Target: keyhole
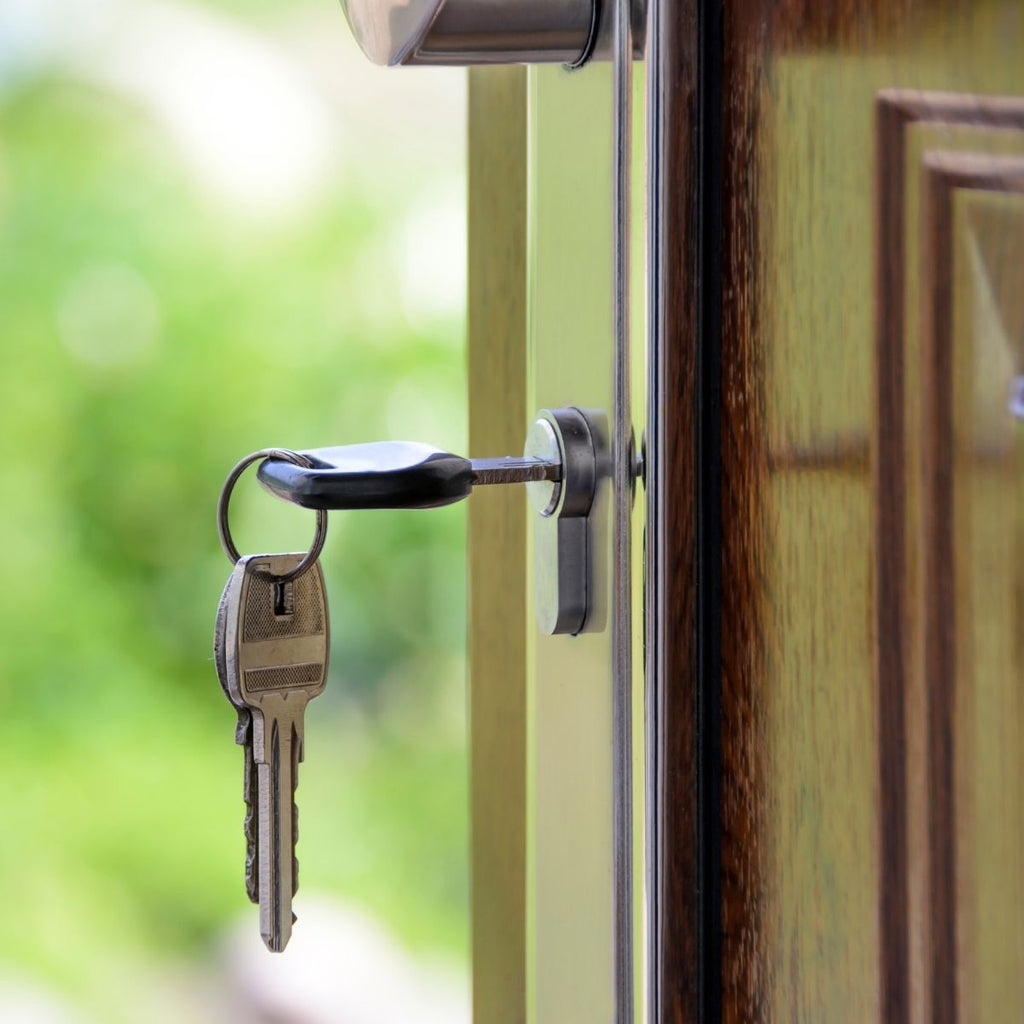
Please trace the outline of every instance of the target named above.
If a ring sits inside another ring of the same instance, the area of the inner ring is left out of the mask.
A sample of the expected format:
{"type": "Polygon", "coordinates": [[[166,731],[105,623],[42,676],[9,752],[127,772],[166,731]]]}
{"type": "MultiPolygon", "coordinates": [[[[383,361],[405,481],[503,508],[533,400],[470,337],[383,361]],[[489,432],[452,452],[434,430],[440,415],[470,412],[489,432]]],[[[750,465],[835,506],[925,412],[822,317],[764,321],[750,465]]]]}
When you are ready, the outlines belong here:
{"type": "Polygon", "coordinates": [[[278,617],[294,615],[295,606],[294,581],[276,581],[274,585],[274,614],[278,617]]]}

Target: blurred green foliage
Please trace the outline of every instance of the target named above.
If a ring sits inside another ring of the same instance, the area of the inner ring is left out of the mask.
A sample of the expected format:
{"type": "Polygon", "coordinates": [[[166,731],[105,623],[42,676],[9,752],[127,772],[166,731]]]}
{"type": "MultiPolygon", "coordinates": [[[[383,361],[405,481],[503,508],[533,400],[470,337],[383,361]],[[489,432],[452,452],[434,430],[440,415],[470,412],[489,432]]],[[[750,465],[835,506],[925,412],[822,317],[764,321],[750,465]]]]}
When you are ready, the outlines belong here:
{"type": "MultiPolygon", "coordinates": [[[[229,566],[215,539],[214,506],[226,470],[243,454],[269,444],[299,447],[383,438],[425,419],[419,438],[455,447],[465,443],[461,313],[439,314],[412,327],[395,298],[402,254],[392,240],[413,206],[440,183],[427,177],[405,205],[346,178],[311,213],[277,226],[255,225],[215,209],[188,178],[168,139],[136,108],[112,94],[49,74],[26,80],[0,97],[0,428],[5,436],[0,513],[6,568],[0,619],[0,772],[4,826],[0,846],[0,962],[48,978],[107,1020],[122,1013],[110,983],[133,965],[200,958],[239,912],[257,922],[242,887],[241,752],[233,744],[234,715],[218,688],[210,655],[213,615],[229,566]],[[117,292],[110,302],[91,300],[89,290],[117,292]],[[132,331],[149,331],[132,353],[132,331]]],[[[300,778],[302,893],[333,890],[377,914],[409,944],[466,955],[466,769],[464,743],[464,516],[457,507],[430,512],[334,514],[324,560],[332,601],[333,653],[330,686],[308,715],[307,758],[300,778]]],[[[271,499],[247,475],[236,491],[232,518],[242,550],[297,550],[307,546],[312,517],[271,499]]],[[[440,185],[458,185],[457,167],[440,185]]]]}

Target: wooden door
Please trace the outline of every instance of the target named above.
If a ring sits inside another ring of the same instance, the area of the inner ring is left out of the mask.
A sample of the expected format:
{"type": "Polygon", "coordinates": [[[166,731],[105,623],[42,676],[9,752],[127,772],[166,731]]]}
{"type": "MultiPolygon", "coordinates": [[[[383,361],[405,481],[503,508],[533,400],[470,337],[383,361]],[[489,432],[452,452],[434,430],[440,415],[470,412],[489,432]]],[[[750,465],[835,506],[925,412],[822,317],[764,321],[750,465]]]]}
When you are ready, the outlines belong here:
{"type": "Polygon", "coordinates": [[[1024,817],[1021,810],[1020,465],[1013,383],[1020,372],[1022,275],[1021,110],[1024,99],[1024,9],[1016,2],[772,3],[745,0],[692,4],[655,2],[648,54],[665,137],[654,160],[662,179],[654,213],[656,293],[665,397],[666,486],[695,496],[674,509],[675,532],[660,536],[668,585],[678,589],[661,614],[683,613],[691,600],[693,631],[661,637],[664,760],[660,764],[660,926],[654,934],[655,1018],[661,1021],[1019,1020],[1024,1012],[1024,817]]]}
{"type": "MultiPolygon", "coordinates": [[[[1021,418],[1024,399],[1024,8],[1015,0],[904,0],[861,4],[711,0],[648,0],[646,52],[645,184],[634,223],[646,233],[643,389],[636,402],[646,413],[643,568],[646,680],[636,679],[634,792],[645,809],[637,837],[638,1014],[651,1021],[1006,1021],[1024,1018],[1024,702],[1021,698],[1021,418]]],[[[606,640],[550,650],[532,631],[527,514],[517,494],[475,496],[471,513],[474,1003],[478,1022],[612,1020],[608,702],[601,690],[606,640]],[[546,788],[552,773],[579,786],[546,788]]],[[[607,74],[595,65],[573,76],[559,69],[471,72],[471,443],[475,452],[514,450],[537,404],[606,404],[609,164],[603,162],[610,121],[607,74]]]]}

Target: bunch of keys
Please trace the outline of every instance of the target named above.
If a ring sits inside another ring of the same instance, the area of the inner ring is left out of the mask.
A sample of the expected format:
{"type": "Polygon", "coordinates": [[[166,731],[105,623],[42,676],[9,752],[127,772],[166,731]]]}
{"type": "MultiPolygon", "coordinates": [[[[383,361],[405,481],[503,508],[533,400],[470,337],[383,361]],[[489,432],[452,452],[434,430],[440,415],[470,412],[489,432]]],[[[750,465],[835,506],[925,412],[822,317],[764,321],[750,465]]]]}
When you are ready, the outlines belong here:
{"type": "Polygon", "coordinates": [[[264,449],[248,456],[231,469],[217,504],[220,540],[234,568],[222,595],[216,618],[214,649],[217,672],[223,690],[237,712],[236,742],[244,748],[245,837],[246,841],[245,883],[249,899],[259,905],[260,933],[269,951],[282,952],[288,943],[294,921],[291,902],[298,886],[296,797],[297,767],[304,758],[304,717],[306,705],[325,688],[329,650],[329,616],[324,578],[318,560],[326,537],[327,513],[318,510],[314,544],[307,553],[240,555],[232,539],[228,522],[228,508],[232,489],[246,467],[267,457],[309,467],[309,458],[286,449],[264,449]]]}

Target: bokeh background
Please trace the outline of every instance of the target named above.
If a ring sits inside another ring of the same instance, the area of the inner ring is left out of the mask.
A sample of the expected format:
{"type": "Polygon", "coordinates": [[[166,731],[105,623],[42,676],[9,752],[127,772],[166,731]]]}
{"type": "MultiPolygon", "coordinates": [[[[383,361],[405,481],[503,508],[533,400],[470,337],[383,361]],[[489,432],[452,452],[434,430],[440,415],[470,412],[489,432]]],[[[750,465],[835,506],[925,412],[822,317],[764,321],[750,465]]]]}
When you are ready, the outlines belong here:
{"type": "MultiPolygon", "coordinates": [[[[4,0],[0,5],[0,421],[0,523],[5,569],[0,608],[0,1017],[4,1022],[452,1022],[468,1019],[464,510],[333,514],[324,560],[331,601],[333,648],[329,688],[307,714],[307,757],[299,779],[301,885],[293,943],[280,958],[265,952],[243,886],[241,751],[232,743],[235,717],[216,681],[210,650],[215,609],[230,567],[216,540],[214,507],[225,473],[238,458],[262,446],[310,447],[401,436],[464,451],[464,73],[373,68],[357,53],[335,0],[4,0]]],[[[271,499],[248,474],[236,490],[232,520],[243,551],[302,550],[312,536],[312,515],[271,499]]]]}

